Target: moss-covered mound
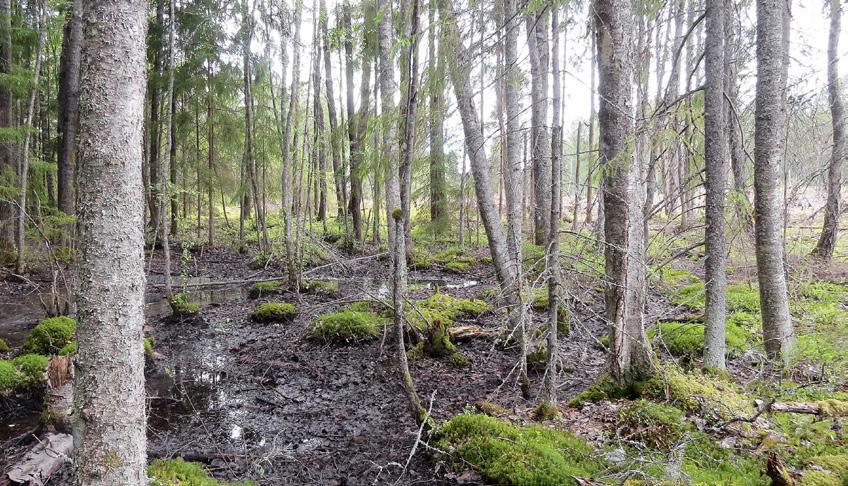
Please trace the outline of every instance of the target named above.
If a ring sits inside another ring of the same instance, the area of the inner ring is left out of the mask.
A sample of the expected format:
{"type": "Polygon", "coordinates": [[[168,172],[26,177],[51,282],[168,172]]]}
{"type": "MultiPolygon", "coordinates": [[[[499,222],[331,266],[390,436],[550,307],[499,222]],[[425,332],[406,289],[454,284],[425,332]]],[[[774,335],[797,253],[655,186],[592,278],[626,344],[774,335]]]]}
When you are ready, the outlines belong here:
{"type": "Polygon", "coordinates": [[[340,283],[336,280],[305,280],[302,287],[304,291],[315,293],[315,292],[333,295],[340,293],[340,283]]]}
{"type": "Polygon", "coordinates": [[[324,341],[342,343],[356,342],[375,338],[379,335],[386,322],[385,318],[369,312],[362,312],[347,310],[320,315],[314,325],[313,336],[324,341]]]}
{"type": "Polygon", "coordinates": [[[293,304],[287,303],[274,302],[270,303],[265,303],[261,304],[257,307],[252,315],[252,319],[258,322],[287,322],[296,317],[299,311],[293,304]]]}
{"type": "MultiPolygon", "coordinates": [[[[727,286],[726,293],[727,308],[729,312],[740,312],[759,313],[760,308],[758,287],[745,284],[735,284],[727,286]]],[[[705,286],[704,282],[700,281],[685,286],[676,291],[672,296],[672,300],[679,305],[684,305],[703,312],[705,307],[705,286]]]]}
{"type": "Polygon", "coordinates": [[[508,486],[557,486],[578,484],[574,477],[591,478],[604,467],[604,463],[590,446],[572,434],[537,425],[522,427],[482,414],[466,414],[452,418],[438,429],[436,447],[453,455],[459,468],[471,465],[489,483],[508,486]]]}
{"type": "Polygon", "coordinates": [[[641,386],[641,396],[656,401],[666,401],[688,412],[695,413],[709,420],[726,420],[735,417],[750,417],[754,412],[753,399],[741,393],[736,384],[718,377],[705,374],[697,370],[688,373],[673,365],[659,367],[656,375],[641,386]]]}
{"type": "Polygon", "coordinates": [[[411,252],[411,257],[408,265],[411,269],[418,270],[428,270],[432,268],[434,262],[430,252],[423,248],[419,247],[414,247],[411,252]]]}
{"type": "Polygon", "coordinates": [[[148,475],[151,481],[150,486],[253,486],[254,482],[225,483],[215,480],[204,467],[199,464],[184,461],[181,459],[173,459],[169,460],[155,460],[148,468],[148,475]]]}
{"type": "MultiPolygon", "coordinates": [[[[537,311],[547,311],[550,307],[550,293],[547,285],[534,289],[530,293],[531,307],[537,311]]],[[[569,335],[568,309],[563,305],[559,305],[557,308],[557,329],[560,334],[565,335],[569,335]]],[[[543,331],[547,332],[547,325],[543,331]]]]}
{"type": "Polygon", "coordinates": [[[465,254],[464,250],[458,247],[451,247],[436,254],[433,258],[433,262],[443,265],[446,270],[450,272],[459,274],[468,272],[472,266],[478,264],[477,258],[471,255],[465,254]]]}
{"type": "Polygon", "coordinates": [[[5,340],[1,339],[0,340],[0,353],[6,353],[10,351],[11,350],[5,340]]]}
{"type": "Polygon", "coordinates": [[[844,454],[836,454],[819,456],[812,459],[808,467],[804,472],[800,482],[801,486],[841,486],[848,485],[848,453],[844,454]]]}
{"type": "Polygon", "coordinates": [[[249,288],[248,293],[250,298],[260,298],[264,296],[279,294],[284,288],[282,284],[278,281],[260,281],[252,284],[249,288]]]}
{"type": "MultiPolygon", "coordinates": [[[[697,323],[683,322],[663,322],[648,331],[648,337],[652,340],[661,340],[670,353],[676,356],[698,356],[702,354],[705,342],[705,326],[697,323]]],[[[748,339],[754,335],[731,321],[727,321],[726,326],[725,338],[728,351],[732,354],[744,352],[748,347],[748,339]]]]}
{"type": "Polygon", "coordinates": [[[184,293],[180,292],[181,293],[174,294],[169,303],[175,317],[186,318],[196,316],[199,312],[199,305],[188,300],[188,296],[184,293]]]}
{"type": "Polygon", "coordinates": [[[618,426],[621,433],[629,440],[635,440],[655,449],[666,450],[678,443],[685,432],[691,428],[689,423],[685,419],[685,413],[674,406],[656,403],[641,399],[633,402],[619,411],[619,421],[618,426]]]}
{"type": "Polygon", "coordinates": [[[36,354],[27,354],[16,357],[12,360],[0,360],[0,392],[6,392],[24,389],[43,383],[45,380],[45,371],[49,362],[49,357],[36,354]]]}
{"type": "Polygon", "coordinates": [[[22,350],[24,354],[37,354],[48,355],[55,354],[67,344],[73,340],[76,329],[76,321],[65,316],[60,316],[42,320],[36,326],[26,337],[22,350]]]}
{"type": "Polygon", "coordinates": [[[60,349],[57,354],[61,356],[72,356],[76,354],[77,349],[77,345],[76,341],[71,341],[60,349]]]}
{"type": "Polygon", "coordinates": [[[15,389],[22,385],[25,379],[23,374],[13,365],[11,361],[5,360],[0,360],[0,392],[7,392],[15,389]]]}

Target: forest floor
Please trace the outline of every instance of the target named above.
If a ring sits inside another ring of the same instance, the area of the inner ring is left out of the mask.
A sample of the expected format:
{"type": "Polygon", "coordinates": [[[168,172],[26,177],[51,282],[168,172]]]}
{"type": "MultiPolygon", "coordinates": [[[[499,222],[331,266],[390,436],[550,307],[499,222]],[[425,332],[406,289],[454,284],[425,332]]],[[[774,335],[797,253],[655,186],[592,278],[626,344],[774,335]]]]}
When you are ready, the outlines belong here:
{"type": "MultiPolygon", "coordinates": [[[[420,445],[411,457],[419,432],[409,413],[398,370],[396,342],[389,325],[376,339],[346,344],[328,343],[311,337],[316,318],[362,300],[388,300],[391,294],[386,264],[376,255],[345,255],[333,249],[334,258],[307,270],[307,279],[339,281],[338,292],[283,293],[269,298],[250,299],[249,282],[277,278],[285,272],[276,263],[259,268],[249,256],[221,248],[205,248],[173,256],[175,285],[185,284],[189,300],[201,304],[197,318],[173,318],[162,288],[162,257],[158,252],[149,260],[146,336],[153,337],[155,354],[146,360],[149,459],[178,457],[202,463],[221,480],[252,480],[260,484],[482,484],[481,476],[420,445]],[[288,323],[260,324],[250,318],[258,303],[281,300],[296,305],[300,314],[288,323]]],[[[425,299],[438,292],[458,298],[487,299],[492,309],[473,318],[457,318],[457,324],[478,326],[492,334],[458,341],[457,349],[470,359],[470,367],[456,367],[447,359],[422,358],[409,363],[419,393],[438,424],[477,406],[516,423],[530,423],[542,385],[542,371],[531,372],[530,398],[523,398],[516,381],[517,348],[502,339],[505,320],[497,295],[493,266],[487,263],[485,249],[474,252],[475,263],[458,273],[441,264],[410,272],[410,301],[425,299]]],[[[558,379],[562,415],[544,424],[571,431],[601,452],[597,460],[614,484],[678,467],[694,484],[700,472],[687,468],[691,439],[683,439],[672,447],[646,447],[642,431],[630,430],[620,414],[633,403],[629,400],[587,400],[572,408],[565,405],[601,377],[605,366],[603,295],[595,267],[574,264],[567,294],[570,332],[561,342],[562,369],[558,379]]],[[[803,418],[802,423],[758,423],[757,431],[717,425],[681,404],[697,431],[728,452],[744,448],[752,463],[716,465],[727,484],[767,484],[762,444],[771,436],[785,437],[792,447],[802,447],[784,428],[814,434],[820,418],[803,418]],[[739,466],[760,469],[739,474],[740,481],[730,480],[739,466]]],[[[767,366],[761,352],[753,345],[730,352],[729,376],[747,397],[768,399],[773,384],[781,383],[781,391],[825,387],[830,394],[848,390],[844,374],[825,379],[825,369],[842,363],[840,355],[826,365],[804,359],[782,378],[767,366]]],[[[0,472],[7,469],[33,441],[41,411],[39,396],[26,393],[0,397],[0,472]]],[[[698,322],[698,298],[684,290],[697,280],[697,271],[659,270],[664,282],[649,286],[647,323],[698,322]]],[[[32,284],[49,287],[47,275],[36,276],[29,282],[0,282],[0,336],[14,349],[22,344],[24,333],[44,316],[32,284]]],[[[673,339],[652,336],[662,361],[696,368],[697,354],[678,353],[673,339]]],[[[847,427],[844,421],[827,423],[832,436],[825,451],[844,450],[847,427]]],[[[544,323],[545,311],[533,311],[534,330],[544,323]]],[[[68,467],[48,484],[68,484],[68,467]]],[[[697,268],[697,251],[679,267],[697,268]]],[[[848,327],[840,320],[840,337],[848,340],[848,327]]],[[[828,272],[828,282],[843,278],[846,274],[828,272]]],[[[740,296],[743,311],[748,294],[740,296]]]]}

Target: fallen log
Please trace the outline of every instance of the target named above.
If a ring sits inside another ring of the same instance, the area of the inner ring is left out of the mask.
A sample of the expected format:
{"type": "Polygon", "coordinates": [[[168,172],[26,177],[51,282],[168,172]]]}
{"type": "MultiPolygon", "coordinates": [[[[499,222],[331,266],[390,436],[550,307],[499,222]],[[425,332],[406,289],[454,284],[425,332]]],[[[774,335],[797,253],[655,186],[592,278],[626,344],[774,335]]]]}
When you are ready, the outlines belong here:
{"type": "MultiPolygon", "coordinates": [[[[848,401],[832,399],[813,402],[772,402],[766,405],[766,411],[771,412],[792,413],[818,415],[829,417],[843,417],[848,416],[848,401]]],[[[761,408],[762,402],[758,400],[757,406],[761,408]]]]}
{"type": "Polygon", "coordinates": [[[498,334],[496,330],[483,328],[475,325],[462,325],[451,327],[448,329],[451,339],[455,341],[466,341],[475,338],[486,338],[494,336],[498,334]]]}
{"type": "Polygon", "coordinates": [[[7,474],[8,479],[13,484],[25,484],[43,486],[55,472],[59,470],[66,461],[70,462],[70,457],[73,447],[73,439],[71,435],[49,433],[31,449],[26,454],[21,461],[12,468],[7,474]]]}

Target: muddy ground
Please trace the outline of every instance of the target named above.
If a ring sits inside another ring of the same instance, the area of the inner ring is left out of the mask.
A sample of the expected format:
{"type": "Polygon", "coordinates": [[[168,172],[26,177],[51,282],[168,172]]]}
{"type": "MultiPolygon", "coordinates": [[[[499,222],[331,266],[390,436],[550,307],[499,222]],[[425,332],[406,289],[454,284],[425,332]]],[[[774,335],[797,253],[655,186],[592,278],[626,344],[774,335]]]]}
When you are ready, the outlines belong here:
{"type": "MultiPolygon", "coordinates": [[[[340,279],[340,295],[284,293],[281,300],[297,304],[301,314],[291,323],[268,325],[253,323],[249,315],[260,301],[247,298],[248,281],[281,276],[279,267],[254,268],[249,257],[217,248],[196,252],[186,269],[174,268],[174,279],[188,283],[192,299],[202,304],[199,319],[182,321],[170,317],[162,291],[161,254],[150,260],[146,334],[154,337],[156,357],[147,361],[149,459],[179,457],[204,463],[219,479],[253,479],[259,484],[396,484],[446,484],[456,484],[457,474],[421,448],[404,469],[418,433],[409,413],[397,370],[395,340],[389,329],[382,339],[350,345],[331,345],[309,338],[313,318],[359,299],[388,296],[387,263],[376,258],[354,259],[310,269],[308,278],[340,279]]],[[[518,356],[514,349],[481,337],[458,343],[458,349],[472,359],[471,368],[455,369],[446,360],[426,359],[410,363],[419,393],[439,422],[463,410],[468,403],[484,400],[499,404],[524,417],[537,402],[521,398],[512,372],[518,356]]],[[[603,369],[605,355],[595,340],[605,332],[599,316],[604,302],[598,288],[575,289],[579,302],[571,317],[572,334],[564,343],[560,396],[564,401],[589,385],[603,369]]],[[[46,281],[14,282],[8,278],[0,292],[0,335],[14,347],[20,345],[26,331],[42,317],[32,283],[50,286],[48,277],[46,281]]],[[[438,288],[456,297],[477,297],[496,283],[491,265],[481,264],[462,276],[438,269],[410,272],[411,298],[426,298],[438,288]]],[[[0,443],[4,444],[0,465],[3,471],[32,439],[39,411],[38,401],[12,397],[0,405],[0,443]]],[[[506,319],[497,309],[469,322],[490,329],[500,328],[506,319]]],[[[542,375],[533,375],[533,394],[541,388],[542,375]]],[[[68,484],[67,470],[49,484],[68,484]]]]}

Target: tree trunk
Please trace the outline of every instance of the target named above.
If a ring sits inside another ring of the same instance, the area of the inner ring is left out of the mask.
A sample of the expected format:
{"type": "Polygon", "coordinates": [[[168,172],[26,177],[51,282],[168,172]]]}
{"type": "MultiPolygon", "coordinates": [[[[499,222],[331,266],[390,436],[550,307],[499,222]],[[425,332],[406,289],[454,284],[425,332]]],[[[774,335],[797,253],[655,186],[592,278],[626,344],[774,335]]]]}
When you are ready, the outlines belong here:
{"type": "Polygon", "coordinates": [[[160,195],[162,190],[161,171],[161,129],[160,114],[161,106],[159,77],[162,71],[162,31],[164,27],[164,10],[165,0],[156,0],[156,21],[153,25],[157,28],[150,33],[149,47],[153,52],[153,74],[148,81],[148,91],[150,95],[150,141],[149,158],[150,194],[149,198],[150,216],[150,224],[156,236],[160,230],[160,195]]]}
{"type": "Polygon", "coordinates": [[[840,90],[838,70],[838,47],[840,33],[841,11],[841,2],[837,0],[830,0],[830,30],[828,48],[828,89],[832,123],[833,137],[833,143],[830,163],[828,171],[827,201],[824,214],[824,222],[821,235],[813,254],[825,260],[831,260],[837,238],[839,218],[841,211],[841,190],[845,148],[844,110],[840,95],[840,90]]]}
{"type": "Polygon", "coordinates": [[[208,213],[207,232],[208,245],[212,246],[214,242],[214,233],[215,219],[213,201],[213,194],[214,188],[213,179],[215,154],[214,133],[214,97],[212,71],[212,60],[207,58],[207,117],[206,121],[207,125],[207,172],[206,176],[208,213]]]}
{"type": "MultiPolygon", "coordinates": [[[[590,79],[590,113],[588,127],[588,150],[593,155],[595,150],[595,122],[596,76],[597,62],[595,41],[595,35],[591,34],[591,57],[590,68],[591,72],[590,79]]],[[[593,188],[593,173],[595,168],[597,157],[590,157],[590,161],[588,165],[586,179],[586,207],[585,224],[590,225],[592,222],[594,201],[592,196],[593,188]]],[[[590,20],[590,30],[594,24],[590,20]]]]}
{"type": "Polygon", "coordinates": [[[344,175],[343,165],[341,161],[341,154],[343,150],[341,143],[341,134],[339,130],[333,90],[333,76],[331,58],[330,42],[327,24],[327,12],[325,0],[320,1],[320,26],[323,42],[326,95],[328,107],[328,114],[330,129],[330,146],[337,202],[337,213],[339,218],[346,218],[347,194],[344,175]]]}
{"type": "Polygon", "coordinates": [[[177,166],[176,162],[177,156],[177,143],[175,123],[173,121],[176,114],[176,100],[173,94],[173,89],[172,87],[170,110],[169,116],[171,120],[168,135],[170,139],[169,146],[169,182],[170,216],[169,235],[173,238],[177,236],[179,210],[177,186],[177,166]]]}
{"type": "Polygon", "coordinates": [[[532,78],[531,89],[532,105],[531,109],[532,153],[532,164],[534,176],[534,240],[537,245],[544,245],[547,240],[547,233],[550,227],[551,201],[550,187],[551,161],[550,142],[547,123],[548,103],[548,71],[549,67],[548,36],[549,15],[547,7],[539,7],[538,11],[527,15],[527,24],[528,46],[532,78]]]}
{"type": "Polygon", "coordinates": [[[58,208],[66,214],[74,214],[74,177],[76,166],[76,140],[78,109],[79,81],[79,67],[82,42],[82,27],[81,20],[82,0],[73,0],[66,14],[67,20],[64,28],[62,49],[59,69],[58,120],[58,208]]]}
{"type": "MultiPolygon", "coordinates": [[[[167,179],[170,172],[171,156],[174,139],[168,135],[167,149],[160,160],[159,176],[161,184],[158,196],[158,202],[160,217],[160,236],[162,245],[164,264],[165,294],[170,299],[173,295],[171,273],[170,246],[170,206],[169,201],[170,187],[167,179]]],[[[167,86],[165,104],[167,111],[164,132],[170,135],[173,125],[173,112],[172,108],[174,89],[175,63],[175,35],[176,29],[175,6],[175,0],[169,0],[168,54],[167,69],[167,86]]]]}
{"type": "Polygon", "coordinates": [[[356,241],[361,241],[363,237],[362,218],[362,176],[360,172],[360,162],[362,158],[358,132],[360,123],[365,124],[362,115],[367,115],[370,93],[370,62],[366,57],[361,64],[362,68],[361,91],[360,101],[361,105],[359,119],[356,115],[354,104],[354,71],[353,34],[351,22],[352,8],[349,1],[345,1],[342,22],[345,33],[344,49],[345,53],[346,101],[349,146],[350,188],[349,210],[352,219],[353,236],[356,241]]]}
{"type": "MultiPolygon", "coordinates": [[[[380,20],[378,33],[379,45],[379,73],[381,104],[381,115],[385,121],[385,125],[383,129],[382,154],[385,168],[386,218],[388,230],[388,248],[395,248],[396,226],[393,222],[393,210],[402,208],[399,179],[396,165],[398,154],[396,131],[394,125],[396,113],[395,114],[394,96],[398,89],[394,76],[394,57],[392,53],[392,25],[391,4],[385,0],[378,0],[377,4],[380,11],[380,20]]],[[[391,265],[396,265],[395,258],[391,258],[391,265]]]]}
{"type": "Polygon", "coordinates": [[[769,357],[776,361],[785,360],[792,345],[792,324],[788,306],[787,289],[784,267],[784,241],[782,237],[782,193],[780,177],[784,154],[784,139],[786,128],[786,88],[788,65],[789,21],[789,5],[783,0],[757,0],[757,72],[755,122],[755,163],[754,168],[756,253],[765,349],[769,357]]]}
{"type": "Polygon", "coordinates": [[[292,78],[289,97],[289,104],[285,119],[282,143],[282,209],[284,224],[284,240],[286,251],[286,263],[289,286],[293,289],[298,288],[299,278],[296,249],[295,245],[292,225],[293,213],[293,186],[291,182],[292,165],[291,154],[291,146],[296,145],[296,141],[289,145],[295,113],[297,107],[299,92],[300,58],[301,1],[297,0],[295,5],[294,18],[295,32],[292,40],[293,58],[292,78]]]}
{"type": "MultiPolygon", "coordinates": [[[[430,91],[429,110],[429,144],[430,148],[429,161],[430,218],[433,233],[438,237],[446,230],[447,202],[445,192],[444,131],[444,83],[446,75],[445,68],[445,51],[443,42],[439,42],[437,50],[436,43],[436,29],[431,27],[428,32],[430,91]]],[[[436,1],[430,0],[429,5],[429,21],[431,26],[436,26],[436,1]]]]}
{"type": "Polygon", "coordinates": [[[727,170],[725,128],[724,70],[725,12],[725,0],[706,0],[705,89],[704,112],[704,141],[706,181],[705,222],[705,285],[706,289],[704,369],[725,370],[725,335],[726,303],[725,295],[726,289],[725,197],[727,186],[727,170]]]}
{"type": "Polygon", "coordinates": [[[644,289],[645,284],[642,212],[643,196],[638,179],[639,167],[634,161],[631,147],[634,135],[631,115],[632,47],[632,14],[630,1],[625,0],[594,0],[595,28],[599,77],[600,160],[605,179],[603,188],[606,285],[606,315],[610,328],[610,368],[612,377],[621,384],[627,385],[652,373],[651,354],[643,323],[644,289]]]}
{"type": "MultiPolygon", "coordinates": [[[[474,102],[469,73],[472,59],[468,50],[461,41],[452,8],[446,0],[440,3],[440,15],[443,19],[442,25],[444,42],[456,47],[455,60],[449,67],[450,75],[462,122],[466,149],[470,157],[479,214],[485,228],[490,250],[498,279],[507,305],[510,324],[520,336],[524,334],[525,310],[522,298],[519,268],[521,264],[509,250],[505,232],[500,219],[493,189],[491,165],[485,153],[482,127],[474,102]]],[[[525,394],[528,390],[529,383],[526,372],[526,347],[522,338],[519,368],[519,381],[525,394]]],[[[513,0],[504,0],[506,5],[513,0]]]]}
{"type": "Polygon", "coordinates": [[[79,269],[77,303],[77,354],[75,358],[74,407],[75,484],[82,486],[146,485],[146,430],[143,341],[144,311],[143,201],[141,177],[146,57],[145,50],[148,2],[127,0],[107,2],[85,0],[83,12],[84,43],[81,60],[78,214],[81,255],[79,269]]]}
{"type": "MultiPolygon", "coordinates": [[[[315,140],[316,146],[312,151],[317,154],[317,159],[313,159],[315,183],[316,189],[314,194],[318,221],[326,221],[326,159],[323,108],[321,102],[321,64],[322,54],[318,19],[316,18],[314,27],[313,48],[312,84],[313,96],[313,110],[315,130],[315,140]]],[[[318,6],[315,1],[313,7],[318,6]]],[[[314,7],[312,11],[318,11],[314,7]]]]}
{"type": "MultiPolygon", "coordinates": [[[[12,15],[11,0],[0,0],[0,75],[10,75],[12,70],[12,58],[11,21],[12,15]]],[[[15,177],[16,175],[15,148],[12,140],[3,140],[0,144],[0,184],[12,187],[16,185],[15,177]]],[[[0,200],[0,250],[11,249],[14,245],[14,228],[15,208],[13,202],[0,200]]],[[[13,127],[12,112],[12,97],[11,88],[5,83],[0,88],[0,129],[9,129],[13,127]]]]}

